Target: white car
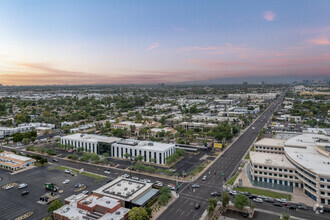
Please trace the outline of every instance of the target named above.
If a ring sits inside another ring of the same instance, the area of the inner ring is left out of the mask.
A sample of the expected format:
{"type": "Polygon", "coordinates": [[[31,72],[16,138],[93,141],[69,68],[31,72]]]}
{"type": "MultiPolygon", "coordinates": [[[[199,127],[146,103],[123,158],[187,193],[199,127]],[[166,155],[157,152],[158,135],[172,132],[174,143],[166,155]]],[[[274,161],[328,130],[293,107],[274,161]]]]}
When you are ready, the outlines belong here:
{"type": "Polygon", "coordinates": [[[9,185],[4,188],[7,190],[14,188],[13,187],[13,185],[9,185]]]}
{"type": "Polygon", "coordinates": [[[64,173],[66,173],[70,174],[71,171],[67,169],[66,170],[65,168],[64,173]]]}
{"type": "Polygon", "coordinates": [[[106,174],[110,174],[110,171],[106,170],[103,172],[106,174]]]}
{"type": "Polygon", "coordinates": [[[137,177],[132,177],[133,180],[137,180],[138,182],[139,178],[137,177]]]}
{"type": "Polygon", "coordinates": [[[24,188],[28,186],[29,185],[25,183],[21,183],[23,184],[18,185],[18,189],[20,189],[24,188]]]}
{"type": "Polygon", "coordinates": [[[131,177],[127,174],[124,174],[123,176],[124,178],[128,178],[131,177]]]}
{"type": "Polygon", "coordinates": [[[203,176],[202,180],[205,181],[206,181],[207,177],[208,176],[203,176]]]}
{"type": "Polygon", "coordinates": [[[84,195],[88,195],[89,191],[86,190],[82,192],[84,195]]]}
{"type": "Polygon", "coordinates": [[[71,181],[68,179],[67,179],[63,181],[63,184],[67,184],[71,181]]]}
{"type": "Polygon", "coordinates": [[[256,198],[254,199],[253,200],[253,201],[258,203],[262,203],[264,201],[260,198],[256,198]]]}
{"type": "Polygon", "coordinates": [[[238,192],[234,190],[232,190],[228,193],[231,195],[235,195],[234,196],[238,194],[238,192]]]}

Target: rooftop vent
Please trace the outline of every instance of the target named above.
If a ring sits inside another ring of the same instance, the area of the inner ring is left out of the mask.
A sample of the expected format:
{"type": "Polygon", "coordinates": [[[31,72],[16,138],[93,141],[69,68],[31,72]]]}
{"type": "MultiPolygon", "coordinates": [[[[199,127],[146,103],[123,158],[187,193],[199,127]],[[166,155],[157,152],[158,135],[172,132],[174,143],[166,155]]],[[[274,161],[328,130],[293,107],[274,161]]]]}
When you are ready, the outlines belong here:
{"type": "Polygon", "coordinates": [[[110,204],[111,202],[110,201],[106,201],[106,204],[110,204]]]}
{"type": "Polygon", "coordinates": [[[132,185],[132,182],[128,182],[129,185],[132,185]]]}
{"type": "Polygon", "coordinates": [[[148,146],[153,146],[154,145],[153,142],[148,142],[148,146]]]}
{"type": "Polygon", "coordinates": [[[122,213],[120,211],[116,211],[115,213],[116,215],[120,215],[122,213]]]}
{"type": "Polygon", "coordinates": [[[119,184],[118,182],[117,186],[121,186],[120,182],[119,184]]]}
{"type": "Polygon", "coordinates": [[[125,192],[128,188],[126,187],[124,188],[125,192]]]}

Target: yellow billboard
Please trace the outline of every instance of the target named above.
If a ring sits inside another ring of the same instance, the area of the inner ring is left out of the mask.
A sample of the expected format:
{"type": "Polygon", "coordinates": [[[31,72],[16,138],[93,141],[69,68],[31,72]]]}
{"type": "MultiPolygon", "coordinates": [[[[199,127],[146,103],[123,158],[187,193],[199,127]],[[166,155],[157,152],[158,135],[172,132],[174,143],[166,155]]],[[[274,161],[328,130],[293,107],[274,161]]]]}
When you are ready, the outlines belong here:
{"type": "Polygon", "coordinates": [[[222,149],[223,145],[222,147],[222,143],[214,143],[213,147],[214,145],[214,148],[218,148],[222,149]]]}

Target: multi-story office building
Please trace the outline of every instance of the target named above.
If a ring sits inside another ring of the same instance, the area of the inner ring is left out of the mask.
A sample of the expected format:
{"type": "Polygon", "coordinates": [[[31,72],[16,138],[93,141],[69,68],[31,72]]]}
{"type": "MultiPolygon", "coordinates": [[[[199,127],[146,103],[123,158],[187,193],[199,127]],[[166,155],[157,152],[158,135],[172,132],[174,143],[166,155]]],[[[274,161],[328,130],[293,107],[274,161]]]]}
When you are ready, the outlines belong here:
{"type": "Polygon", "coordinates": [[[290,138],[289,140],[270,139],[263,139],[255,144],[255,152],[250,152],[250,173],[253,181],[268,183],[270,186],[279,185],[301,188],[305,194],[311,198],[317,203],[328,205],[330,205],[330,149],[329,136],[317,134],[312,134],[307,133],[290,138]]]}
{"type": "Polygon", "coordinates": [[[175,144],[167,144],[158,142],[142,141],[130,139],[124,139],[113,137],[104,136],[96,135],[83,134],[77,133],[78,134],[69,135],[61,138],[61,144],[73,146],[73,150],[83,146],[85,152],[86,151],[99,154],[109,153],[110,157],[126,158],[128,153],[130,158],[134,158],[140,155],[144,156],[143,157],[143,161],[147,162],[151,162],[159,164],[166,164],[166,158],[170,156],[175,153],[175,144]]]}

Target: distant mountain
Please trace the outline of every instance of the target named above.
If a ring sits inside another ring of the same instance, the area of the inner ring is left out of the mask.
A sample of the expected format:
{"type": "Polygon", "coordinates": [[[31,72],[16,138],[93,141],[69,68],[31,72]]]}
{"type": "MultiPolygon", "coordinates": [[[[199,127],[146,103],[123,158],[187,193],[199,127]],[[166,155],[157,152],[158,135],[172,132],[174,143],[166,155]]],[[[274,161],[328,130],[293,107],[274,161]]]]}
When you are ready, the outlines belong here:
{"type": "Polygon", "coordinates": [[[306,77],[298,76],[265,76],[261,77],[257,76],[252,76],[248,77],[239,77],[221,78],[211,79],[196,81],[190,81],[173,83],[169,83],[167,84],[184,85],[207,85],[228,84],[242,84],[243,82],[247,82],[250,84],[259,84],[263,81],[267,84],[284,84],[291,83],[295,81],[299,82],[305,80],[324,80],[328,79],[329,81],[329,76],[310,76],[306,77]]]}

